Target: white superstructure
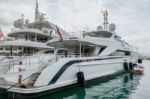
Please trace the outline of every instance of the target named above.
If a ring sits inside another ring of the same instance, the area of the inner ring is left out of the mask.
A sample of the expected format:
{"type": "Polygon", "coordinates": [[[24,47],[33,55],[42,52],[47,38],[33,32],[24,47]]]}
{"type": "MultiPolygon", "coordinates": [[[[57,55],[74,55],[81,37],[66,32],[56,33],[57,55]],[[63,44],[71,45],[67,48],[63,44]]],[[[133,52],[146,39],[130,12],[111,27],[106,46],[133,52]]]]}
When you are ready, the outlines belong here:
{"type": "Polygon", "coordinates": [[[14,27],[10,33],[8,33],[7,38],[11,38],[12,39],[8,39],[2,42],[0,46],[0,54],[2,58],[0,60],[0,74],[3,74],[11,71],[15,72],[19,70],[15,67],[21,62],[25,67],[22,68],[30,68],[30,69],[34,67],[44,66],[49,63],[49,58],[51,58],[53,53],[44,53],[47,52],[49,50],[54,50],[54,48],[47,45],[47,41],[48,41],[55,37],[58,38],[59,36],[57,32],[62,32],[60,33],[65,34],[61,36],[64,36],[66,33],[64,30],[52,23],[46,20],[45,16],[41,13],[39,12],[38,8],[38,4],[36,1],[35,16],[35,20],[34,22],[30,22],[27,18],[26,20],[23,15],[18,19],[13,22],[14,27]],[[34,65],[30,65],[33,63],[34,63],[34,65]],[[13,70],[8,70],[11,68],[13,70]]]}

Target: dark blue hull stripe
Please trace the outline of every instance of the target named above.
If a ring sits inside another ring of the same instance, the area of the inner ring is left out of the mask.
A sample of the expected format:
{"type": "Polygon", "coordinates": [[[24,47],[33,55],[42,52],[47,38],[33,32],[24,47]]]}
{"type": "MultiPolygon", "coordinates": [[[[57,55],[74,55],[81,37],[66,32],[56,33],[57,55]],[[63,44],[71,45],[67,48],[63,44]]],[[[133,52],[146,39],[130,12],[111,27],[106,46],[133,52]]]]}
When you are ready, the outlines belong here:
{"type": "MultiPolygon", "coordinates": [[[[59,79],[59,78],[67,69],[69,67],[73,64],[82,62],[83,61],[89,60],[87,59],[85,60],[80,60],[70,61],[63,65],[60,69],[55,75],[52,79],[48,84],[48,85],[53,84],[59,79]]],[[[121,57],[114,57],[112,58],[103,58],[97,59],[93,59],[93,61],[102,60],[110,59],[123,58],[121,57]]]]}
{"type": "Polygon", "coordinates": [[[49,83],[49,85],[52,84],[54,84],[63,73],[68,67],[75,63],[80,63],[81,61],[82,60],[78,60],[76,61],[70,61],[64,65],[62,67],[56,74],[49,83]]]}

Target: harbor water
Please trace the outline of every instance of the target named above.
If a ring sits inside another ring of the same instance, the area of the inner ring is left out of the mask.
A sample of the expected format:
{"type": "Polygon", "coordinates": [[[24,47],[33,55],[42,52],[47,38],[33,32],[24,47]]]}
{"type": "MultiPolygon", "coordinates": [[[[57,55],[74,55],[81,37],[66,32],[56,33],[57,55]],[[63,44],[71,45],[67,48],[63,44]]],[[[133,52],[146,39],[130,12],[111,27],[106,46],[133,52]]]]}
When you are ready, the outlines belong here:
{"type": "MultiPolygon", "coordinates": [[[[69,88],[55,93],[45,96],[37,98],[35,99],[150,99],[150,71],[149,73],[150,67],[150,62],[149,60],[145,60],[143,61],[144,71],[144,75],[135,75],[128,73],[119,75],[119,76],[104,80],[105,81],[98,80],[87,84],[85,88],[81,88],[77,87],[69,88]]],[[[1,94],[0,99],[7,99],[7,96],[1,94]]]]}

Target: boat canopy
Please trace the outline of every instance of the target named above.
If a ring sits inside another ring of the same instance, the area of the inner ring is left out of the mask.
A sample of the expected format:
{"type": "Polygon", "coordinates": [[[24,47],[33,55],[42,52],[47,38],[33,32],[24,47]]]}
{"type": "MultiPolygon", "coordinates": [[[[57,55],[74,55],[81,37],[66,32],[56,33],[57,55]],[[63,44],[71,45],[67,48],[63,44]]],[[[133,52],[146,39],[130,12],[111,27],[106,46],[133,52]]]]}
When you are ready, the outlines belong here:
{"type": "Polygon", "coordinates": [[[1,44],[0,47],[29,47],[34,48],[47,49],[54,49],[54,48],[46,45],[46,43],[43,43],[31,41],[19,40],[16,40],[12,41],[6,41],[1,44]]]}
{"type": "Polygon", "coordinates": [[[20,29],[22,30],[17,30],[9,33],[8,36],[13,37],[15,37],[17,34],[17,36],[22,35],[30,35],[30,36],[34,35],[46,37],[51,38],[51,35],[45,33],[37,29],[20,29]]]}
{"type": "Polygon", "coordinates": [[[76,46],[80,46],[80,44],[83,46],[95,46],[95,44],[85,41],[77,39],[70,39],[68,40],[69,39],[62,41],[57,41],[51,42],[51,41],[47,44],[50,46],[56,47],[59,48],[61,47],[66,48],[67,46],[71,47],[72,45],[72,47],[76,46]]]}
{"type": "Polygon", "coordinates": [[[67,32],[58,26],[57,27],[56,29],[56,25],[54,23],[47,21],[41,22],[43,21],[38,21],[36,22],[35,22],[28,24],[28,28],[33,28],[42,29],[43,27],[51,29],[53,29],[55,32],[57,29],[58,28],[60,32],[61,33],[64,35],[67,35],[67,32]]]}

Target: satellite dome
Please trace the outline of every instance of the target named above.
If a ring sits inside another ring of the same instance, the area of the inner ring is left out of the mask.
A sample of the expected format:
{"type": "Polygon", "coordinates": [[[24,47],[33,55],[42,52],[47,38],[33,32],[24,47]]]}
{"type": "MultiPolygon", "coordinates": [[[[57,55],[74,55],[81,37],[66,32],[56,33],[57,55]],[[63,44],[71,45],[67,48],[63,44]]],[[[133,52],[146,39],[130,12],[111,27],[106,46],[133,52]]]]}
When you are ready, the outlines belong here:
{"type": "Polygon", "coordinates": [[[109,26],[109,30],[111,31],[115,31],[116,29],[116,25],[113,23],[112,22],[109,26]]]}
{"type": "Polygon", "coordinates": [[[98,26],[97,29],[97,31],[102,31],[103,29],[103,27],[102,26],[98,26]]]}
{"type": "Polygon", "coordinates": [[[26,26],[27,25],[29,24],[29,20],[27,18],[25,21],[26,26]]]}
{"type": "Polygon", "coordinates": [[[21,28],[24,24],[24,23],[22,19],[17,19],[19,20],[14,21],[13,25],[17,28],[21,28]]]}

